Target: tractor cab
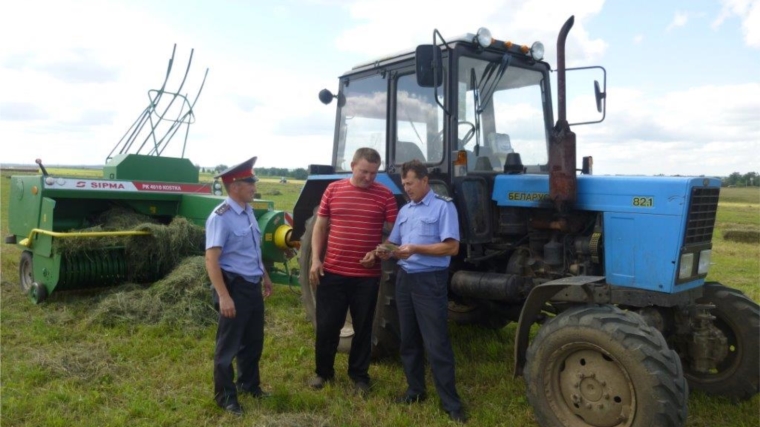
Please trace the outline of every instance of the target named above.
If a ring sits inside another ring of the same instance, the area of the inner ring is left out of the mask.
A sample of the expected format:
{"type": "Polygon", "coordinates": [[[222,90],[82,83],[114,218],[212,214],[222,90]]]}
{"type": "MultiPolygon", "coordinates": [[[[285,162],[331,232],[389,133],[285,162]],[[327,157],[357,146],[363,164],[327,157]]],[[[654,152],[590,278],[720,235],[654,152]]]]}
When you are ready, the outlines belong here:
{"type": "MultiPolygon", "coordinates": [[[[328,183],[349,173],[352,155],[359,147],[372,147],[380,153],[382,160],[378,180],[389,187],[403,203],[404,196],[399,175],[401,164],[416,158],[429,166],[432,187],[438,193],[453,196],[459,178],[475,175],[484,186],[482,193],[490,198],[494,177],[500,174],[548,173],[548,143],[554,120],[551,101],[550,66],[542,60],[544,47],[539,41],[530,47],[493,39],[483,27],[475,34],[468,34],[446,41],[435,30],[434,44],[418,46],[415,50],[359,64],[341,76],[337,95],[326,89],[320,92],[320,99],[327,105],[337,98],[336,126],[332,165],[310,165],[310,178],[294,209],[295,222],[294,235],[299,237],[328,183]]],[[[597,91],[598,102],[605,95],[597,91]]]]}

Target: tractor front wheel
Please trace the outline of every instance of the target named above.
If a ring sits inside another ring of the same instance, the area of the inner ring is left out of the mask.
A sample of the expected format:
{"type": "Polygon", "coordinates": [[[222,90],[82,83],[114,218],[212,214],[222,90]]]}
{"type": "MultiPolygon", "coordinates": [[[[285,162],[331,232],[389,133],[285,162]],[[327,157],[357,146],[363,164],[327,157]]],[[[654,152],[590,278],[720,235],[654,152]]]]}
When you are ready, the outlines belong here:
{"type": "Polygon", "coordinates": [[[639,315],[621,310],[612,306],[579,306],[564,311],[542,327],[528,349],[526,367],[524,373],[528,397],[540,425],[556,427],[606,427],[619,426],[638,427],[661,426],[683,426],[687,415],[688,388],[678,355],[668,348],[664,338],[656,329],[649,327],[639,315]]]}
{"type": "Polygon", "coordinates": [[[696,301],[700,304],[712,304],[716,307],[711,312],[716,318],[713,323],[727,338],[727,355],[723,361],[718,364],[714,372],[702,373],[691,370],[690,362],[684,359],[685,375],[691,387],[709,394],[720,395],[736,399],[748,399],[758,393],[760,380],[760,312],[759,305],[739,291],[714,282],[709,282],[704,285],[702,298],[696,301]]]}

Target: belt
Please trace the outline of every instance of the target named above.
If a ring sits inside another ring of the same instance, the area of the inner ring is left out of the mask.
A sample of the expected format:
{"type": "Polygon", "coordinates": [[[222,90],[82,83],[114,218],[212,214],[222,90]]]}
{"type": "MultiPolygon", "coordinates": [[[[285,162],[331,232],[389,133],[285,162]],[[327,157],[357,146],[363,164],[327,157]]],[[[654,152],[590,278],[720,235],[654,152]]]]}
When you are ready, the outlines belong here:
{"type": "Polygon", "coordinates": [[[247,277],[242,275],[241,274],[222,269],[223,277],[224,275],[227,280],[231,280],[233,279],[231,278],[236,276],[241,278],[247,282],[255,284],[259,284],[262,280],[262,276],[250,276],[253,277],[253,281],[249,281],[247,277]]]}

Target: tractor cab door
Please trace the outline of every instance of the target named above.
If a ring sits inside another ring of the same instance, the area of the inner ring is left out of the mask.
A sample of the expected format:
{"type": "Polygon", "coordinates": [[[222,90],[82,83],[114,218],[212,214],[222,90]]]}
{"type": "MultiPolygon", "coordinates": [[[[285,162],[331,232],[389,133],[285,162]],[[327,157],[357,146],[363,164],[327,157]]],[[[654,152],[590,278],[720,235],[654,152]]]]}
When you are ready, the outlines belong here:
{"type": "MultiPolygon", "coordinates": [[[[437,102],[435,92],[432,87],[423,87],[418,84],[413,63],[409,62],[395,74],[391,87],[394,108],[391,112],[392,130],[392,136],[391,140],[393,171],[400,174],[402,165],[406,162],[415,159],[420,161],[426,165],[430,171],[431,181],[439,180],[447,183],[447,178],[449,155],[445,149],[444,112],[438,107],[438,103],[445,104],[445,96],[443,88],[439,88],[437,92],[437,102]]],[[[438,186],[437,190],[448,195],[448,189],[438,186]]]]}

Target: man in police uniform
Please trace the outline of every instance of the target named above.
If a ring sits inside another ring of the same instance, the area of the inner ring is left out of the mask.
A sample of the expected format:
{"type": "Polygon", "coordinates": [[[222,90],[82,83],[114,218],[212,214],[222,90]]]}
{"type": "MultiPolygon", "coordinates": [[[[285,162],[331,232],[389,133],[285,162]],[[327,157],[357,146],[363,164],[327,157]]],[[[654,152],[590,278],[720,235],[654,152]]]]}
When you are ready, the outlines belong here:
{"type": "Polygon", "coordinates": [[[219,317],[214,358],[214,377],[215,399],[219,406],[236,415],[243,415],[238,400],[238,393],[247,393],[256,398],[267,397],[267,393],[260,389],[259,362],[263,349],[264,321],[264,306],[263,297],[268,297],[272,291],[272,283],[263,265],[261,255],[261,233],[249,202],[253,200],[258,179],[252,169],[257,157],[252,158],[215,176],[221,179],[229,196],[212,212],[206,223],[206,250],[205,263],[213,288],[214,300],[218,301],[219,317]],[[234,373],[232,361],[236,356],[238,373],[237,382],[233,381],[234,373]],[[264,288],[262,298],[262,283],[264,288]]]}
{"type": "Polygon", "coordinates": [[[457,212],[451,198],[437,195],[430,189],[427,167],[418,160],[413,160],[402,165],[402,183],[410,202],[401,208],[388,242],[400,246],[393,251],[386,245],[378,246],[377,253],[380,258],[387,259],[391,256],[397,257],[399,267],[396,286],[396,294],[401,333],[400,353],[408,385],[407,392],[396,401],[409,404],[423,401],[426,397],[424,358],[425,349],[432,369],[435,385],[444,409],[452,420],[459,422],[467,422],[455,385],[455,362],[447,327],[448,307],[447,288],[450,257],[457,254],[459,249],[459,229],[457,212]]]}

